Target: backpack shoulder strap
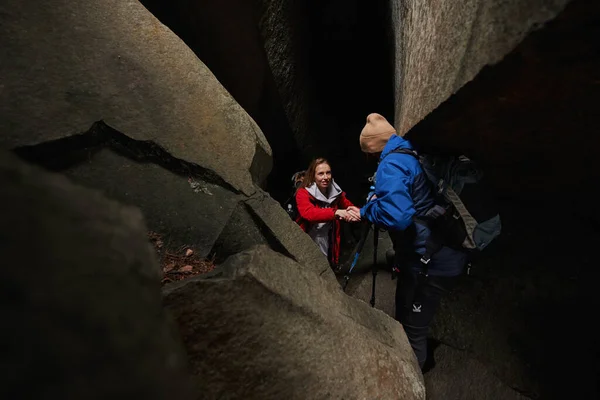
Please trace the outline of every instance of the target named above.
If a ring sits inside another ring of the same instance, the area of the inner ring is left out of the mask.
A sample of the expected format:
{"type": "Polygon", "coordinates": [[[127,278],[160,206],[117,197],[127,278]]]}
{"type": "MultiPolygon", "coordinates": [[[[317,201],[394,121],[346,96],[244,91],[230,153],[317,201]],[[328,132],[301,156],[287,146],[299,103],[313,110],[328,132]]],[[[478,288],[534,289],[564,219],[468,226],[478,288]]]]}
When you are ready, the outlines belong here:
{"type": "Polygon", "coordinates": [[[406,154],[411,155],[417,159],[418,161],[419,159],[418,153],[414,150],[406,148],[396,148],[386,155],[386,156],[393,153],[406,154]]]}
{"type": "Polygon", "coordinates": [[[431,182],[434,186],[433,190],[439,194],[441,193],[440,188],[441,184],[443,184],[443,181],[441,182],[430,169],[430,167],[428,167],[428,163],[424,163],[422,158],[416,150],[409,149],[405,148],[398,148],[388,153],[388,155],[394,153],[407,154],[413,156],[417,161],[423,170],[427,177],[431,182]]]}

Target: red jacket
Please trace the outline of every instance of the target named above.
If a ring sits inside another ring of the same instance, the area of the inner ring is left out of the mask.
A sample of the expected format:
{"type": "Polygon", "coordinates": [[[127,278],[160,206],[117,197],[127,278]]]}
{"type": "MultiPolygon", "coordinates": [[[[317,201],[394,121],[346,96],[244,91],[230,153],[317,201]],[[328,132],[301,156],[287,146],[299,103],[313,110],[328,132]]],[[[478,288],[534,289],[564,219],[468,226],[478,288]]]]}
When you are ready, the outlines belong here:
{"type": "Polygon", "coordinates": [[[335,202],[331,204],[331,207],[325,208],[321,207],[319,201],[314,197],[304,188],[300,188],[296,193],[296,203],[299,216],[296,221],[305,232],[308,232],[312,223],[316,223],[333,221],[333,227],[330,238],[330,264],[337,265],[339,261],[340,245],[341,240],[340,227],[340,220],[335,217],[335,212],[339,209],[345,209],[354,205],[347,198],[344,192],[340,194],[335,202]]]}

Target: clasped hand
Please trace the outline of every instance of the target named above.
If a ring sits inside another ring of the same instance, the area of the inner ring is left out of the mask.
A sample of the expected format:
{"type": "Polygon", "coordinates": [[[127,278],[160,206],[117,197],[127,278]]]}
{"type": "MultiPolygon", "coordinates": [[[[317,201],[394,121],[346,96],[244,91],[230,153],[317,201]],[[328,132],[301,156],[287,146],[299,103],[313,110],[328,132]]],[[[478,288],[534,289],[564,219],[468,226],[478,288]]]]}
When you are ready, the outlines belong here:
{"type": "Polygon", "coordinates": [[[336,213],[337,216],[347,222],[357,222],[361,220],[359,208],[355,206],[351,206],[344,210],[337,210],[336,213]]]}

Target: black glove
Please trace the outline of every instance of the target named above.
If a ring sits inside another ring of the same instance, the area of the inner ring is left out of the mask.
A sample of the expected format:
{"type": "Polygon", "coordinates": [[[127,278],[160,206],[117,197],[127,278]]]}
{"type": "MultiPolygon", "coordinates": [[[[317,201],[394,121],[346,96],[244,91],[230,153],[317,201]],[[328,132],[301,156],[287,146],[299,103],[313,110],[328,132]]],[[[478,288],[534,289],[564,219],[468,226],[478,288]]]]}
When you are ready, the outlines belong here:
{"type": "Polygon", "coordinates": [[[429,210],[428,210],[425,216],[429,218],[436,219],[446,213],[446,209],[439,205],[436,205],[429,210]]]}

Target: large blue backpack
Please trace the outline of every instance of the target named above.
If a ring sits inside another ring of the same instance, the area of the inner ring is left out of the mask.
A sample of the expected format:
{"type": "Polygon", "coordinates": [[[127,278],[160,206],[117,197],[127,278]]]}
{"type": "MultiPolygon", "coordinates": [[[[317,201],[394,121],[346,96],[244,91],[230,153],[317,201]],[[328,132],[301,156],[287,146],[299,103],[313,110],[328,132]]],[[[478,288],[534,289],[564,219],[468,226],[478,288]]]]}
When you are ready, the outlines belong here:
{"type": "Polygon", "coordinates": [[[443,244],[472,251],[480,251],[486,248],[501,232],[501,221],[496,201],[482,181],[483,173],[477,164],[466,156],[440,155],[420,155],[415,151],[408,149],[395,149],[394,153],[410,154],[418,159],[425,173],[431,182],[435,194],[436,206],[444,209],[443,214],[435,224],[441,231],[443,244]]]}

